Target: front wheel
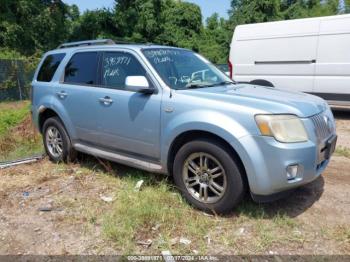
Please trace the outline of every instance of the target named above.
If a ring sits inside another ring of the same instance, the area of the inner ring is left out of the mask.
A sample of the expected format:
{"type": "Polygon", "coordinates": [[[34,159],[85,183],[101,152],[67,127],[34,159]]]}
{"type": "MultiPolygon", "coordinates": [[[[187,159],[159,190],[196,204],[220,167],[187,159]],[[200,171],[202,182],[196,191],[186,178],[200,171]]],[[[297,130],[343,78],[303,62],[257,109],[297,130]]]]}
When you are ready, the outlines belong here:
{"type": "Polygon", "coordinates": [[[188,202],[199,209],[208,212],[215,212],[221,214],[230,212],[243,198],[245,190],[241,172],[234,158],[224,145],[215,141],[200,139],[188,143],[181,147],[177,153],[175,158],[173,171],[175,183],[181,191],[188,202]]]}

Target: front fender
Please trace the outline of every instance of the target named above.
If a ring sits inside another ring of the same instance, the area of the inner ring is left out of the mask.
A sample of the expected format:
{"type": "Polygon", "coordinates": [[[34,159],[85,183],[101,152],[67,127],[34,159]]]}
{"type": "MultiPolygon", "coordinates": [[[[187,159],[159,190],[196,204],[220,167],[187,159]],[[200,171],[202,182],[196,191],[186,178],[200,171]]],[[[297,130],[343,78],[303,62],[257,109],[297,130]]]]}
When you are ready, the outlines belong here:
{"type": "Polygon", "coordinates": [[[193,110],[184,112],[170,119],[170,121],[166,122],[162,129],[163,133],[162,132],[161,142],[162,146],[161,153],[162,164],[167,167],[167,163],[169,151],[172,144],[179,135],[189,131],[205,131],[217,135],[233,146],[239,155],[241,153],[235,148],[243,148],[240,144],[239,139],[249,134],[248,130],[237,121],[223,113],[206,110],[193,110]]]}

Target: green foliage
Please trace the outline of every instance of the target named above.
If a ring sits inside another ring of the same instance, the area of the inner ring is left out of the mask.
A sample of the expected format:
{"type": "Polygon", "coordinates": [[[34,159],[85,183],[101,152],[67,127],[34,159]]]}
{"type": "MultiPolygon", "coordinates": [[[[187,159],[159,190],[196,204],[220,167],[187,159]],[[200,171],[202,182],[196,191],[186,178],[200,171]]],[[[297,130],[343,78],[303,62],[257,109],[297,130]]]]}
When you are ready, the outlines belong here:
{"type": "Polygon", "coordinates": [[[13,108],[12,106],[8,106],[6,105],[11,105],[14,103],[1,103],[0,106],[0,136],[4,135],[8,130],[21,122],[27,115],[29,111],[29,104],[27,103],[26,102],[23,106],[22,102],[19,107],[13,108]]]}
{"type": "Polygon", "coordinates": [[[51,49],[57,46],[57,44],[67,39],[68,34],[67,27],[69,20],[69,10],[65,4],[60,0],[51,1],[47,0],[2,0],[0,7],[0,46],[16,50],[26,55],[30,55],[34,54],[36,50],[44,50],[51,49]]]}
{"type": "Polygon", "coordinates": [[[6,48],[0,48],[0,59],[22,59],[25,57],[22,54],[12,49],[6,48]]]}
{"type": "Polygon", "coordinates": [[[229,12],[230,18],[226,20],[213,13],[203,25],[201,10],[197,5],[183,1],[173,0],[116,0],[113,9],[99,9],[80,13],[76,5],[67,5],[61,0],[2,0],[0,7],[0,49],[0,57],[13,57],[17,59],[23,55],[36,57],[44,51],[51,49],[66,41],[108,38],[131,42],[148,42],[189,48],[201,53],[215,63],[226,63],[228,55],[229,46],[234,28],[240,24],[274,21],[279,20],[330,15],[350,12],[350,0],[232,0],[229,12]]]}
{"type": "Polygon", "coordinates": [[[0,103],[0,162],[9,161],[19,158],[31,156],[34,154],[39,154],[43,152],[43,147],[41,137],[31,124],[30,117],[30,103],[27,101],[23,101],[19,102],[6,102],[0,103]]]}
{"type": "MultiPolygon", "coordinates": [[[[113,241],[122,246],[127,253],[133,253],[136,249],[136,242],[140,240],[153,239],[152,246],[164,250],[173,250],[175,243],[171,246],[170,242],[177,237],[186,237],[193,241],[196,239],[196,245],[201,246],[205,246],[206,242],[205,235],[208,234],[208,228],[214,227],[216,222],[196,211],[186,203],[182,199],[178,192],[173,192],[166,180],[156,181],[153,176],[144,172],[134,171],[136,172],[130,172],[128,176],[123,179],[121,187],[115,193],[116,200],[109,212],[104,218],[103,223],[103,231],[105,235],[113,241]],[[145,181],[140,191],[135,191],[134,186],[140,178],[145,181]]],[[[187,253],[191,252],[191,246],[183,246],[178,250],[182,253],[187,253]]]]}

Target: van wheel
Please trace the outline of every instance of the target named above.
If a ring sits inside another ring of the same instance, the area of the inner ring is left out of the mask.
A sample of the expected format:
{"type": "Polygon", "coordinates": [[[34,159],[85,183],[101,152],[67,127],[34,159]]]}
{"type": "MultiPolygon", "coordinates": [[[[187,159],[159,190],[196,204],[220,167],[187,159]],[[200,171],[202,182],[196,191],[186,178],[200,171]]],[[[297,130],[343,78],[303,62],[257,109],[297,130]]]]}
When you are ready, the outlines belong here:
{"type": "Polygon", "coordinates": [[[220,214],[224,214],[230,212],[243,198],[245,191],[241,172],[235,160],[229,153],[224,146],[216,141],[207,139],[200,139],[188,143],[182,146],[175,156],[173,171],[175,183],[180,190],[187,201],[197,208],[206,212],[214,212],[220,214]]]}
{"type": "Polygon", "coordinates": [[[43,126],[43,141],[45,150],[51,161],[56,163],[61,162],[70,162],[75,160],[76,156],[76,152],[73,148],[69,137],[67,132],[64,127],[63,123],[61,121],[58,117],[53,117],[46,120],[43,126]]]}
{"type": "Polygon", "coordinates": [[[270,82],[266,80],[260,79],[256,79],[258,80],[252,80],[250,83],[250,84],[255,85],[257,85],[269,87],[274,87],[274,85],[270,82]]]}

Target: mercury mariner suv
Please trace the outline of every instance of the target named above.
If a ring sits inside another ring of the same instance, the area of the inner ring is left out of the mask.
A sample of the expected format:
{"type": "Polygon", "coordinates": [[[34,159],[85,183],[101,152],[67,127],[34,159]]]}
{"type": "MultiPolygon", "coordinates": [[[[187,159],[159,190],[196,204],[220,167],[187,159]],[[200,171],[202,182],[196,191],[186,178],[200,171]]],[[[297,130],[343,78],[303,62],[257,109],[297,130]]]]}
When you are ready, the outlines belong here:
{"type": "Polygon", "coordinates": [[[191,204],[206,212],[229,213],[242,199],[245,193],[249,192],[255,201],[266,201],[274,199],[295,188],[313,181],[322,174],[329,162],[337,140],[334,118],[328,104],[320,98],[306,94],[253,85],[235,83],[201,55],[185,49],[153,45],[119,45],[110,40],[97,40],[62,44],[56,49],[45,54],[36,71],[32,85],[32,112],[34,123],[43,136],[44,145],[48,156],[53,162],[72,161],[78,151],[155,173],[162,173],[172,175],[177,187],[191,204]]]}

